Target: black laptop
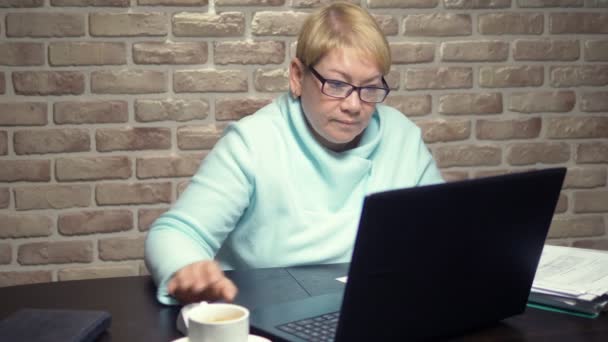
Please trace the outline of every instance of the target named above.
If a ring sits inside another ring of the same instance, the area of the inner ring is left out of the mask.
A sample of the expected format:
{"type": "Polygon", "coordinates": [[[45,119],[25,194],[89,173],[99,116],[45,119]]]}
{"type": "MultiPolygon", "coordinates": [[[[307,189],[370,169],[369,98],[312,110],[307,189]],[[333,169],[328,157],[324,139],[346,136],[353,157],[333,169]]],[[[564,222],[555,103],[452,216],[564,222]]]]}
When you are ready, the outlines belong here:
{"type": "Polygon", "coordinates": [[[262,307],[252,311],[250,321],[252,326],[275,338],[291,341],[390,341],[435,340],[458,336],[495,323],[505,318],[524,312],[530,290],[566,172],[565,168],[548,169],[376,193],[365,198],[346,286],[344,292],[312,297],[301,300],[262,307]]]}

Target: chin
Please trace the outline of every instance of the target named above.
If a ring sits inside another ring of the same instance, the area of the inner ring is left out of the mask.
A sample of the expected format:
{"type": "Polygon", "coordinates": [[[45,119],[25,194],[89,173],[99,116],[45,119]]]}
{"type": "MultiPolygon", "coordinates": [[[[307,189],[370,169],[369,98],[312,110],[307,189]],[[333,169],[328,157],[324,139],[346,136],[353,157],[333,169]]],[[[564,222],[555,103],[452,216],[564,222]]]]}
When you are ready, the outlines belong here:
{"type": "Polygon", "coordinates": [[[352,139],[336,139],[328,140],[331,144],[335,146],[344,147],[353,142],[354,138],[350,138],[352,139]]]}
{"type": "Polygon", "coordinates": [[[325,142],[331,145],[336,146],[343,147],[353,142],[359,136],[361,132],[347,132],[340,130],[334,130],[329,132],[325,131],[323,135],[320,135],[325,142]]]}
{"type": "Polygon", "coordinates": [[[350,135],[346,136],[342,135],[337,135],[339,136],[333,135],[335,136],[329,136],[324,138],[329,142],[333,144],[342,145],[347,144],[354,140],[356,137],[356,135],[350,135]]]}

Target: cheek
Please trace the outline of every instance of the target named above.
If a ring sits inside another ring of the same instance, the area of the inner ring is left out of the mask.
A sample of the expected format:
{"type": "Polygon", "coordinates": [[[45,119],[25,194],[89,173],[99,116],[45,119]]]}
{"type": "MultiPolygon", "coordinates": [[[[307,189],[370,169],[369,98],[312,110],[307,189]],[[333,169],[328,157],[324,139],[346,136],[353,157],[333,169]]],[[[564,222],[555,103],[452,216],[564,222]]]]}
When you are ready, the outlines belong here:
{"type": "Polygon", "coordinates": [[[371,118],[376,109],[376,105],[375,104],[373,105],[365,105],[367,106],[363,109],[363,113],[366,119],[366,121],[369,121],[371,118]]]}
{"type": "Polygon", "coordinates": [[[371,105],[366,103],[362,103],[359,113],[358,117],[360,121],[363,126],[362,128],[365,129],[369,123],[370,120],[372,116],[375,111],[375,105],[371,105]]]}
{"type": "Polygon", "coordinates": [[[322,99],[318,95],[314,93],[315,89],[305,89],[300,99],[304,113],[309,122],[318,128],[318,126],[322,125],[324,120],[324,113],[327,111],[324,108],[322,99]]]}
{"type": "Polygon", "coordinates": [[[304,112],[304,114],[308,120],[309,121],[316,121],[316,119],[314,113],[316,113],[316,109],[314,103],[315,103],[313,99],[308,95],[303,94],[300,98],[302,108],[304,112]]]}

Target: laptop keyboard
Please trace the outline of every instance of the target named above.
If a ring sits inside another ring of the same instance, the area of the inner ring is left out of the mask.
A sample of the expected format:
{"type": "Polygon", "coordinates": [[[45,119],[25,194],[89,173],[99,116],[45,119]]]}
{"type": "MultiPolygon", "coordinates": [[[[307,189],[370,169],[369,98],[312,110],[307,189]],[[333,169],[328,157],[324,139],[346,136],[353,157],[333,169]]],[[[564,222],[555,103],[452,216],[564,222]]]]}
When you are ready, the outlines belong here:
{"type": "Polygon", "coordinates": [[[285,332],[307,341],[333,341],[336,332],[339,315],[339,312],[334,312],[310,318],[287,323],[277,326],[278,329],[285,332]]]}

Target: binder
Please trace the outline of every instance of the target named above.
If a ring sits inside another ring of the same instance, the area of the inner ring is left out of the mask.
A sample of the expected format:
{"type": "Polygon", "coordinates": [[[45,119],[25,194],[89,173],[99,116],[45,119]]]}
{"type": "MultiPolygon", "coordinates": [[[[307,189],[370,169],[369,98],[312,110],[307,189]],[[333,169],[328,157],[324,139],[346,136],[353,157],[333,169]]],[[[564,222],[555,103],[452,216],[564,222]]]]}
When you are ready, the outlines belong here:
{"type": "Polygon", "coordinates": [[[540,309],[571,314],[582,317],[595,318],[604,311],[608,309],[608,253],[600,251],[568,247],[545,245],[528,300],[528,306],[540,309]]]}
{"type": "Polygon", "coordinates": [[[0,339],[4,341],[52,342],[93,342],[111,325],[111,316],[108,312],[102,311],[81,310],[71,309],[62,310],[58,309],[31,309],[27,308],[15,312],[0,322],[0,339]]]}
{"type": "Polygon", "coordinates": [[[528,306],[540,309],[557,312],[566,313],[581,317],[594,318],[598,317],[602,311],[606,310],[608,302],[608,296],[603,296],[591,301],[581,300],[575,298],[563,297],[556,295],[537,293],[531,292],[529,298],[528,306]]]}

